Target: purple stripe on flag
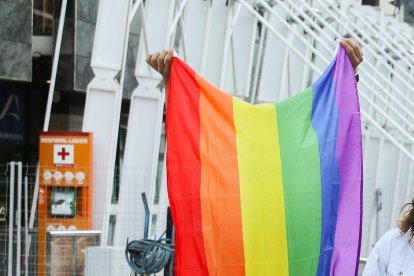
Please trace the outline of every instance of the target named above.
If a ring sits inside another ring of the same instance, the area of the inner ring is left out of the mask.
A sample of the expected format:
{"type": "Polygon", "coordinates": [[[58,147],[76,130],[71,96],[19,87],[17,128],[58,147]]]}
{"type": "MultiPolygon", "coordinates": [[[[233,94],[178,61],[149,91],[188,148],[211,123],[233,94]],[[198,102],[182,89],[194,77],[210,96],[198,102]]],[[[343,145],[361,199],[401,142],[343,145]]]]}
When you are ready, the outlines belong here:
{"type": "Polygon", "coordinates": [[[339,109],[340,114],[339,119],[336,153],[339,166],[340,178],[339,204],[333,256],[331,262],[330,275],[341,275],[348,276],[357,274],[361,239],[362,215],[362,148],[360,116],[356,82],[354,76],[354,72],[350,61],[344,48],[341,45],[335,66],[334,81],[336,84],[336,99],[339,109]],[[360,206],[360,208],[351,208],[354,206],[360,206]]]}

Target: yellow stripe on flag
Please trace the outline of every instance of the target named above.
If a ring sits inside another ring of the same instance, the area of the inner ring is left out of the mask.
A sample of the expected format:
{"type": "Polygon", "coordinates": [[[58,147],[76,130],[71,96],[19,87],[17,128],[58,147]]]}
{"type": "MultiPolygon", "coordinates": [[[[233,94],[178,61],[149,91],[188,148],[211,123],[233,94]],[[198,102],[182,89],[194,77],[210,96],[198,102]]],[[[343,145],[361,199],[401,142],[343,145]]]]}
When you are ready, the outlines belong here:
{"type": "Polygon", "coordinates": [[[289,274],[288,263],[288,256],[283,189],[279,142],[277,123],[277,116],[275,106],[271,104],[250,105],[234,97],[233,102],[234,121],[236,132],[236,138],[239,172],[242,220],[246,275],[276,275],[281,276],[289,274]]]}

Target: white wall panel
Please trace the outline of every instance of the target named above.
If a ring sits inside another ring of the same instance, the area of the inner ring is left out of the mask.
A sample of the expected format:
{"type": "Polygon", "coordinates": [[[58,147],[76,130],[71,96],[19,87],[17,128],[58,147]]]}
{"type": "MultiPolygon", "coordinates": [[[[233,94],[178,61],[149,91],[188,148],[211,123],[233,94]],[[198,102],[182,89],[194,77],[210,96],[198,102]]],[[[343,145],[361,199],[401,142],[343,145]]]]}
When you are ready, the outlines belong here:
{"type": "Polygon", "coordinates": [[[93,147],[93,169],[94,174],[93,181],[92,224],[94,229],[102,231],[101,243],[106,246],[109,221],[109,209],[111,202],[112,191],[119,123],[122,97],[122,89],[115,77],[120,70],[123,60],[127,29],[128,16],[131,0],[124,0],[115,2],[108,0],[101,0],[99,6],[91,64],[95,77],[88,85],[85,106],[83,125],[82,130],[86,132],[92,132],[94,140],[93,147]]]}
{"type": "Polygon", "coordinates": [[[241,8],[236,24],[233,31],[233,41],[229,48],[228,60],[226,60],[227,64],[227,72],[225,80],[224,90],[232,93],[238,96],[247,98],[249,96],[252,73],[253,53],[255,45],[257,26],[257,20],[245,9],[241,8]],[[233,87],[235,83],[237,87],[233,87]]]}
{"type": "Polygon", "coordinates": [[[144,237],[144,230],[145,212],[143,202],[141,197],[141,193],[146,193],[149,206],[153,209],[153,198],[157,171],[163,109],[161,102],[163,95],[152,89],[155,85],[154,81],[148,82],[141,82],[141,83],[131,97],[131,106],[129,116],[128,129],[122,167],[120,189],[114,238],[114,246],[124,246],[127,238],[134,239],[139,239],[144,237]]]}
{"type": "MultiPolygon", "coordinates": [[[[284,99],[294,95],[303,91],[307,87],[309,78],[309,73],[308,68],[303,60],[299,58],[296,54],[289,50],[287,57],[287,68],[284,69],[288,72],[286,75],[287,79],[285,83],[288,85],[282,89],[281,89],[280,93],[286,93],[280,99],[284,99]]],[[[312,41],[309,35],[307,35],[303,27],[297,26],[297,32],[301,37],[305,38],[308,43],[306,44],[299,39],[298,36],[292,36],[292,43],[300,52],[305,54],[308,59],[311,60],[311,51],[307,48],[312,41]]]]}
{"type": "MultiPolygon", "coordinates": [[[[144,233],[144,224],[145,214],[141,197],[141,193],[145,193],[147,197],[151,215],[155,213],[155,209],[163,208],[157,216],[161,218],[161,222],[166,222],[166,206],[155,206],[154,201],[160,144],[164,104],[164,95],[157,87],[161,79],[160,75],[148,66],[145,61],[146,54],[145,43],[147,43],[149,52],[153,53],[169,47],[170,39],[170,26],[173,19],[173,14],[176,2],[168,0],[153,0],[145,3],[145,26],[147,34],[146,41],[144,36],[140,36],[140,45],[138,53],[135,72],[139,85],[133,92],[131,98],[126,141],[122,167],[117,220],[115,227],[114,245],[123,246],[127,237],[134,239],[142,238],[144,233]]],[[[159,236],[162,232],[156,234],[159,236]]]]}
{"type": "Polygon", "coordinates": [[[204,37],[201,67],[200,73],[210,82],[217,86],[220,86],[220,78],[222,66],[222,62],[224,55],[224,50],[226,30],[228,24],[230,8],[226,6],[227,0],[214,0],[212,3],[208,11],[206,28],[204,32],[204,37]]]}
{"type": "Polygon", "coordinates": [[[93,45],[91,65],[93,67],[121,70],[121,69],[124,46],[125,31],[127,23],[127,12],[130,1],[119,1],[115,3],[105,0],[100,0],[97,20],[95,34],[94,47],[93,45]],[[106,16],[110,16],[113,20],[107,20],[106,16]],[[108,34],[110,35],[110,39],[108,39],[108,34]]]}
{"type": "MultiPolygon", "coordinates": [[[[363,239],[361,252],[361,256],[366,256],[367,252],[371,249],[371,245],[375,239],[375,237],[371,240],[366,238],[370,237],[371,225],[375,227],[376,221],[376,201],[375,192],[378,187],[376,185],[376,171],[377,165],[376,161],[379,157],[379,152],[380,140],[377,138],[369,138],[369,142],[366,140],[365,145],[369,144],[369,149],[366,151],[364,151],[364,185],[363,218],[363,239]],[[368,156],[373,157],[372,162],[368,162],[368,156]]],[[[375,235],[375,228],[371,230],[375,235]]]]}
{"type": "MultiPolygon", "coordinates": [[[[265,31],[264,27],[262,31],[266,34],[262,63],[260,69],[260,77],[258,83],[258,87],[257,98],[259,102],[276,102],[280,95],[280,89],[281,83],[287,79],[282,77],[282,68],[284,57],[284,52],[286,47],[285,44],[269,31],[265,31]]],[[[289,33],[280,21],[273,17],[269,17],[269,21],[272,26],[285,37],[289,33]]],[[[287,14],[280,6],[276,5],[272,8],[275,12],[286,18],[287,14]]]]}
{"type": "MultiPolygon", "coordinates": [[[[207,20],[207,15],[210,4],[209,1],[193,1],[189,0],[187,4],[184,12],[183,23],[183,39],[185,44],[186,50],[186,61],[192,68],[200,73],[202,60],[203,54],[202,56],[204,45],[204,39],[207,20]]],[[[182,53],[179,54],[183,57],[182,53]]],[[[222,28],[222,29],[224,33],[224,29],[222,28]]]]}

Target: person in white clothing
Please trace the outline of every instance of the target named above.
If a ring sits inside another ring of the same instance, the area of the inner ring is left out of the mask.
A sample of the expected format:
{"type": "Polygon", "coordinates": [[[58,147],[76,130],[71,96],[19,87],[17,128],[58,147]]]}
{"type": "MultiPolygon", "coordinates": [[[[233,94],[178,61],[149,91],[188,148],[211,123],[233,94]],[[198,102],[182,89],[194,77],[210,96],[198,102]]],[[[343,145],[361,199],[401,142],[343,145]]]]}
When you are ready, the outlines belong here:
{"type": "Polygon", "coordinates": [[[398,228],[391,229],[383,235],[373,248],[369,256],[362,275],[365,276],[379,276],[398,275],[414,276],[414,235],[413,231],[414,227],[414,197],[412,201],[403,206],[401,213],[403,213],[402,219],[398,221],[398,228]]]}

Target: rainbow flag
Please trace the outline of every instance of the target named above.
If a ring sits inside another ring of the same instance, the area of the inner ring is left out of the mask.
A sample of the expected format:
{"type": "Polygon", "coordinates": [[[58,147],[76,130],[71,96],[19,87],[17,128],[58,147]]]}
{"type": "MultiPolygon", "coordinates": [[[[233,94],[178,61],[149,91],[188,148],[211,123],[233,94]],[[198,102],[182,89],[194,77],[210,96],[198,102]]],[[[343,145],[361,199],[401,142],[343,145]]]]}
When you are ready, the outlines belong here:
{"type": "Polygon", "coordinates": [[[218,89],[204,79],[178,58],[174,58],[168,90],[167,115],[167,170],[169,199],[176,232],[175,240],[176,256],[175,271],[177,275],[267,275],[271,276],[292,275],[357,275],[361,235],[362,205],[362,164],[360,116],[357,88],[352,67],[345,51],[341,46],[336,56],[319,80],[303,92],[279,103],[251,105],[218,89]]]}

